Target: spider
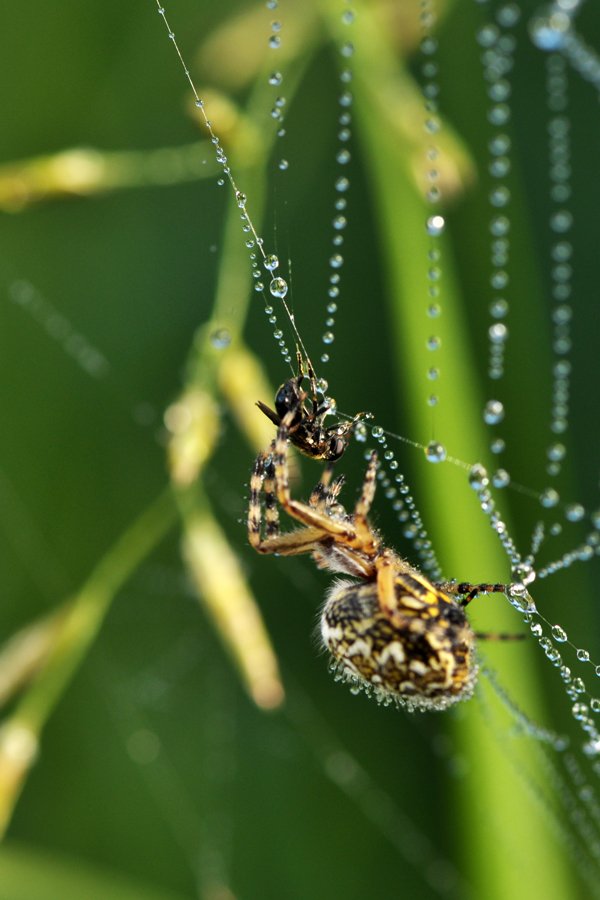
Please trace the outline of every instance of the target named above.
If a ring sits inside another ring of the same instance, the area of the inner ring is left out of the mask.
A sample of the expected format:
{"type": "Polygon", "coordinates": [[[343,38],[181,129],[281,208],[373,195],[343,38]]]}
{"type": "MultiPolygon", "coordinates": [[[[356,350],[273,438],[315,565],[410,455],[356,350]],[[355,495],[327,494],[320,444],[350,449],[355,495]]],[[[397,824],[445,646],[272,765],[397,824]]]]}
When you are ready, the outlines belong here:
{"type": "Polygon", "coordinates": [[[256,405],[278,428],[285,421],[289,440],[304,454],[318,460],[335,461],[341,457],[348,445],[351,434],[357,422],[364,417],[366,413],[357,413],[352,420],[338,423],[327,427],[323,425],[324,418],[332,412],[333,402],[319,387],[313,366],[308,357],[305,362],[299,348],[297,354],[298,374],[280,386],[275,397],[275,411],[259,400],[256,405]],[[303,389],[302,383],[307,378],[309,383],[309,393],[303,389]]]}
{"type": "Polygon", "coordinates": [[[332,666],[338,678],[350,682],[354,691],[364,690],[386,704],[394,702],[411,710],[441,710],[472,695],[477,676],[475,638],[488,636],[473,633],[463,608],[479,593],[505,593],[510,587],[502,584],[433,583],[384,544],[367,519],[375,493],[378,462],[376,452],[371,453],[359,498],[351,514],[337,501],[344,477],[332,478],[333,466],[328,464],[307,503],[291,498],[288,474],[288,432],[286,419],[294,414],[291,410],[283,419],[272,445],[257,456],[252,473],[247,525],[250,545],[260,553],[286,556],[311,554],[318,567],[353,578],[338,578],[327,593],[320,620],[322,641],[332,658],[332,666]],[[281,534],[278,507],[303,526],[281,534]]]}

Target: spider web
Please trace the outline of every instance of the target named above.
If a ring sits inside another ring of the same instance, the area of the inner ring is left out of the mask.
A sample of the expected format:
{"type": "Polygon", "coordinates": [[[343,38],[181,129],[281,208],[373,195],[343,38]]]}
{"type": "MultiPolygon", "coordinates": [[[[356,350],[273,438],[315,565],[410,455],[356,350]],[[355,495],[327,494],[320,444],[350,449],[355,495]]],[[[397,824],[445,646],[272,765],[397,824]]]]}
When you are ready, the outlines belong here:
{"type": "MultiPolygon", "coordinates": [[[[322,98],[324,119],[314,106],[319,103],[314,91],[329,64],[321,59],[318,75],[308,75],[307,103],[312,118],[311,133],[324,142],[314,140],[315,150],[302,141],[302,126],[295,126],[293,111],[286,122],[285,149],[275,148],[275,174],[278,186],[273,209],[276,211],[277,251],[283,267],[289,240],[294,269],[291,289],[301,335],[309,348],[315,347],[323,334],[334,331],[322,350],[331,360],[319,368],[345,412],[353,413],[356,409],[374,409],[376,432],[371,436],[388,466],[379,488],[380,523],[389,541],[414,561],[421,554],[425,566],[438,562],[445,575],[476,580],[511,580],[515,548],[527,559],[533,535],[538,578],[528,586],[537,610],[521,609],[519,617],[502,599],[480,601],[480,610],[472,611],[478,630],[517,630],[524,615],[530,631],[549,661],[541,670],[542,686],[548,690],[552,713],[529,712],[528,672],[511,679],[508,668],[517,669],[522,647],[490,646],[483,649],[488,673],[483,680],[474,715],[484,723],[529,791],[550,814],[548,818],[561,843],[591,887],[597,874],[598,828],[597,774],[592,769],[596,752],[592,727],[597,710],[594,698],[593,584],[585,584],[595,564],[594,513],[598,436],[597,417],[586,402],[597,380],[583,369],[582,361],[595,358],[588,348],[594,336],[593,317],[586,319],[585,303],[571,302],[576,311],[572,333],[565,333],[565,311],[549,325],[546,307],[540,302],[539,318],[522,315],[517,291],[510,321],[510,341],[498,340],[503,331],[488,332],[506,318],[494,316],[487,320],[491,303],[499,313],[503,309],[485,282],[504,268],[490,259],[503,255],[488,237],[485,266],[475,252],[464,262],[465,249],[455,240],[465,286],[476,294],[479,290],[486,301],[472,308],[473,353],[481,395],[480,414],[498,418],[498,408],[488,407],[501,396],[505,412],[504,422],[489,423],[489,443],[505,428],[506,452],[496,455],[502,465],[488,466],[490,484],[473,465],[494,448],[467,442],[455,448],[444,415],[458,415],[449,401],[454,387],[444,361],[453,346],[452,335],[444,335],[444,287],[451,266],[446,247],[438,259],[420,261],[423,279],[418,288],[425,317],[428,307],[439,302],[430,293],[429,263],[440,264],[441,277],[441,317],[428,315],[436,338],[438,319],[441,338],[439,380],[425,378],[437,349],[418,353],[422,374],[422,405],[427,406],[432,384],[439,393],[437,408],[429,407],[429,429],[411,423],[400,428],[391,409],[397,404],[402,408],[401,390],[388,369],[383,371],[380,348],[388,327],[383,310],[364,303],[350,307],[349,293],[357,272],[352,257],[376,261],[375,267],[361,283],[364,297],[383,291],[379,250],[368,238],[372,211],[359,201],[367,194],[367,183],[359,165],[337,162],[333,169],[318,173],[320,185],[335,186],[340,178],[349,177],[350,191],[329,190],[334,200],[320,201],[315,190],[299,198],[306,175],[318,169],[327,155],[340,155],[338,128],[332,114],[341,85],[328,73],[334,89],[322,98]],[[484,567],[476,550],[466,549],[460,571],[448,562],[448,520],[442,520],[436,498],[459,483],[460,509],[470,510],[468,528],[475,535],[479,504],[483,504],[497,531],[506,534],[501,572],[484,567]],[[361,226],[354,243],[344,250],[344,268],[324,265],[339,252],[339,244],[323,253],[323,235],[313,223],[332,221],[332,236],[341,233],[332,220],[346,214],[349,232],[361,226]],[[548,421],[557,423],[557,408],[568,389],[572,406],[566,428],[559,441],[548,435],[548,421]],[[301,247],[291,239],[301,228],[284,203],[300,202],[299,222],[314,232],[314,243],[301,247]],[[551,374],[565,354],[558,354],[556,344],[564,340],[574,344],[567,356],[573,367],[572,382],[565,387],[565,373],[551,374]],[[304,311],[305,297],[322,297],[323,319],[337,318],[311,331],[311,319],[319,317],[304,311]],[[331,297],[331,276],[341,272],[340,297],[331,297]],[[565,443],[575,477],[563,462],[557,443],[565,443]],[[556,355],[545,369],[536,344],[556,355]],[[378,341],[357,343],[356,335],[368,333],[370,325],[378,341]],[[342,194],[350,198],[347,212],[334,207],[342,194]],[[504,368],[503,378],[488,381],[488,370],[504,368]],[[563,470],[554,474],[542,470],[558,462],[563,470]],[[583,515],[572,497],[585,497],[583,515]],[[446,461],[432,466],[432,457],[446,455],[446,461]],[[536,385],[527,397],[526,376],[536,385]],[[397,474],[410,479],[409,494],[397,474]],[[566,498],[555,503],[549,489],[566,498]],[[512,476],[504,487],[503,469],[512,476]],[[390,500],[390,513],[380,500],[390,500]],[[403,537],[397,539],[399,517],[403,537]],[[507,347],[500,358],[497,347],[507,347]],[[498,523],[509,523],[505,533],[498,523]],[[333,131],[333,146],[326,140],[333,131]],[[339,304],[335,315],[331,303],[339,304]]],[[[238,833],[249,823],[248,812],[234,799],[240,789],[249,807],[277,783],[307,816],[319,816],[319,806],[306,807],[301,803],[291,769],[304,766],[309,771],[303,790],[324,791],[323,784],[334,784],[348,799],[347,811],[368,825],[351,825],[328,813],[328,838],[347,846],[360,846],[365,857],[375,861],[349,872],[369,872],[376,891],[375,869],[390,871],[390,845],[395,854],[394,865],[400,858],[407,879],[415,878],[416,890],[429,891],[431,896],[468,896],[462,865],[444,833],[447,822],[453,821],[453,809],[439,810],[437,795],[446,785],[443,772],[469,798],[469,781],[476,784],[477,760],[469,759],[469,749],[447,724],[402,717],[392,723],[388,713],[347,697],[339,686],[324,684],[323,660],[316,659],[313,669],[305,670],[305,658],[312,653],[306,641],[297,636],[305,633],[316,601],[325,584],[310,569],[290,559],[275,563],[279,580],[275,589],[259,576],[255,560],[247,560],[257,582],[258,597],[266,596],[265,609],[285,660],[289,696],[287,720],[264,726],[245,709],[228,666],[207,638],[186,645],[185,631],[194,627],[191,603],[169,629],[165,659],[159,656],[148,671],[143,653],[132,652],[130,641],[123,642],[143,619],[156,644],[167,617],[172,614],[172,599],[189,596],[174,548],[166,548],[164,569],[143,569],[132,591],[123,597],[115,620],[108,623],[107,652],[103,652],[92,671],[98,691],[107,707],[107,722],[116,723],[129,756],[150,784],[155,804],[168,824],[200,896],[210,896],[216,886],[254,884],[275,896],[277,877],[293,871],[293,858],[286,856],[271,880],[250,877],[250,846],[266,866],[268,856],[238,833]],[[206,728],[193,728],[196,743],[208,757],[206,776],[195,781],[176,714],[165,712],[171,702],[182,721],[198,708],[200,694],[206,728]],[[271,591],[289,592],[289,579],[296,581],[300,590],[296,605],[268,599],[271,591]],[[211,694],[187,686],[188,670],[194,673],[197,685],[221,685],[211,694]],[[148,610],[148,597],[155,591],[171,601],[148,610]],[[255,794],[247,787],[253,765],[257,786],[255,794]],[[409,783],[420,760],[420,777],[414,788],[409,783]],[[193,802],[187,811],[182,799],[192,790],[193,802]],[[403,777],[397,778],[400,745],[403,777]],[[433,811],[431,816],[422,816],[423,807],[433,811]],[[240,743],[252,738],[241,754],[240,743]],[[198,847],[202,847],[202,858],[198,859],[198,847]]],[[[511,263],[525,245],[546,275],[548,295],[558,285],[570,282],[557,281],[550,265],[570,263],[553,257],[558,239],[548,233],[549,216],[555,213],[551,192],[554,153],[562,164],[571,167],[571,196],[562,203],[578,227],[573,237],[573,298],[587,296],[582,273],[596,270],[585,253],[592,253],[590,216],[594,208],[592,173],[597,130],[594,53],[580,40],[576,27],[592,45],[596,23],[588,8],[565,28],[564,13],[558,4],[535,17],[537,39],[547,41],[562,29],[568,38],[563,52],[548,46],[544,51],[527,43],[526,21],[533,27],[534,15],[524,10],[519,20],[510,21],[514,6],[483,4],[483,20],[473,23],[472,53],[481,55],[507,34],[519,40],[514,48],[504,46],[502,54],[514,54],[515,80],[531,74],[538,89],[534,102],[514,84],[511,96],[497,101],[508,103],[515,139],[528,116],[538,116],[540,143],[520,144],[501,155],[521,169],[526,184],[536,169],[545,176],[535,184],[546,183],[546,192],[528,197],[532,206],[527,214],[518,206],[513,197],[509,209],[512,228],[510,245],[511,263]],[[547,107],[561,77],[569,79],[566,110],[570,121],[570,159],[565,160],[564,134],[545,140],[547,107]],[[528,215],[539,225],[533,247],[519,237],[518,223],[528,215]]],[[[100,420],[108,432],[126,431],[130,448],[144,448],[158,466],[159,451],[147,435],[157,429],[157,412],[176,388],[172,380],[167,390],[147,379],[147,368],[130,372],[131,331],[123,345],[108,329],[104,332],[102,299],[110,294],[110,286],[98,270],[101,286],[92,290],[97,314],[87,312],[82,327],[79,306],[64,307],[62,280],[41,271],[29,260],[26,269],[15,265],[5,276],[12,312],[25,309],[93,380],[94,401],[108,406],[100,420]]],[[[113,532],[107,525],[76,551],[81,564],[65,567],[69,556],[62,545],[48,550],[48,512],[39,512],[21,477],[5,478],[3,491],[13,518],[19,507],[23,515],[7,530],[14,542],[9,559],[46,561],[39,576],[44,593],[51,598],[73,585],[96,557],[98,546],[113,532]]],[[[471,127],[459,108],[460,98],[452,98],[453,78],[440,46],[430,58],[440,61],[440,76],[416,72],[420,88],[441,88],[439,114],[443,116],[441,135],[450,121],[459,132],[482,127],[480,118],[471,127]]],[[[460,207],[448,213],[449,228],[473,234],[473,220],[483,232],[495,214],[488,198],[491,183],[484,180],[485,169],[493,162],[488,133],[477,158],[481,178],[478,214],[460,207]]],[[[202,253],[202,269],[211,265],[210,246],[218,240],[218,211],[209,216],[209,228],[194,213],[187,220],[177,211],[178,230],[191,258],[197,243],[202,253]]],[[[235,520],[240,514],[238,492],[230,475],[211,469],[211,498],[239,540],[235,520]]],[[[289,896],[332,896],[325,882],[317,889],[316,880],[326,870],[310,827],[293,832],[301,839],[304,855],[313,852],[322,867],[310,866],[303,891],[289,896]]],[[[249,327],[252,340],[270,360],[275,381],[285,378],[278,352],[270,350],[263,323],[253,309],[249,327]]],[[[31,827],[36,798],[30,794],[15,835],[23,839],[38,837],[52,847],[62,843],[31,827]]],[[[142,354],[150,360],[161,345],[154,337],[144,342],[143,313],[155,314],[140,303],[133,333],[142,354]]],[[[74,446],[70,466],[82,465],[91,447],[77,435],[78,429],[66,428],[63,440],[74,446]]],[[[49,505],[63,509],[65,492],[51,492],[29,463],[34,487],[47,496],[49,505]]],[[[128,209],[141,207],[160,222],[168,220],[162,201],[134,201],[128,209]]],[[[73,382],[68,365],[59,371],[57,390],[67,390],[86,381],[79,370],[73,382]]],[[[358,484],[362,463],[354,446],[343,463],[358,484]]],[[[173,267],[161,279],[164,295],[173,298],[178,293],[173,267]]],[[[534,292],[529,269],[514,265],[513,285],[522,272],[524,293],[534,292]]],[[[36,406],[36,441],[53,426],[36,406]]],[[[28,354],[37,354],[43,341],[28,324],[28,354]]],[[[199,318],[195,294],[185,310],[188,330],[199,318]]],[[[159,71],[156,85],[167,84],[169,64],[152,56],[159,71]]],[[[463,22],[443,21],[449,48],[463,22]]],[[[83,421],[89,386],[70,415],[83,421]]],[[[227,327],[218,322],[213,333],[217,344],[228,344],[227,327]]],[[[48,736],[56,758],[64,757],[57,734],[48,736]]],[[[300,25],[287,25],[281,10],[283,43],[300,25]]],[[[268,38],[269,15],[252,41],[268,38]]],[[[340,890],[345,888],[343,867],[335,868],[340,890]]],[[[402,357],[409,351],[397,342],[391,353],[402,357]]],[[[63,847],[76,847],[68,832],[61,838],[63,847]]],[[[118,477],[115,493],[127,490],[126,479],[118,477]]],[[[34,392],[19,383],[20,396],[31,398],[34,392]]],[[[285,314],[272,324],[277,331],[285,328],[285,314]]],[[[438,27],[427,26],[421,40],[428,40],[438,27]]],[[[238,471],[248,468],[245,456],[239,453],[238,471]]],[[[29,581],[16,579],[20,597],[29,581]]],[[[72,235],[69,223],[61,217],[64,235],[72,235]]],[[[164,298],[156,306],[156,318],[164,312],[164,298]]],[[[139,496],[131,485],[131,504],[135,507],[139,496]]],[[[419,114],[425,121],[424,98],[420,98],[419,114]]],[[[271,224],[264,226],[264,236],[275,233],[271,224]]],[[[93,491],[83,495],[93,508],[93,491]]],[[[189,283],[200,283],[197,268],[189,283]]],[[[483,92],[486,83],[482,69],[479,84],[483,92]]],[[[183,333],[177,339],[181,349],[186,348],[183,333]]],[[[27,618],[22,612],[15,617],[18,625],[27,618]]],[[[351,145],[353,157],[361,156],[355,144],[351,145]]],[[[285,95],[285,86],[269,85],[285,95]]],[[[57,469],[49,452],[50,472],[57,469]]],[[[169,128],[180,114],[175,108],[169,128]]],[[[116,208],[108,207],[112,219],[116,218],[116,208]]],[[[269,824],[260,825],[266,839],[269,824]]],[[[317,480],[307,468],[306,479],[317,480]]],[[[157,167],[165,172],[166,158],[157,167]]],[[[250,188],[247,193],[249,206],[253,200],[250,188]]],[[[553,298],[554,307],[566,305],[553,298]]],[[[95,856],[88,845],[85,855],[95,856]]]]}

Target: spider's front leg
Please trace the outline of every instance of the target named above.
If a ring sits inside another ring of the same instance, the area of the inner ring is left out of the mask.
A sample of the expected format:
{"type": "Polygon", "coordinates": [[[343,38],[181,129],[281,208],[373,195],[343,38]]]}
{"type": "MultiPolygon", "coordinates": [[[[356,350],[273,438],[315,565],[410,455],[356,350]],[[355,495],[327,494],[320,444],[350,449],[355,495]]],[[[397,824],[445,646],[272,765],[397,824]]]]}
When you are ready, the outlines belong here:
{"type": "Polygon", "coordinates": [[[380,608],[387,616],[391,618],[397,609],[397,602],[395,586],[395,578],[397,569],[395,563],[395,556],[389,551],[384,549],[375,561],[375,569],[377,581],[377,594],[380,608]]]}
{"type": "Polygon", "coordinates": [[[451,581],[435,583],[435,587],[447,594],[457,598],[460,605],[464,607],[481,594],[487,594],[496,593],[506,595],[509,591],[511,585],[503,583],[483,583],[475,584],[468,582],[461,582],[451,581]]]}
{"type": "MultiPolygon", "coordinates": [[[[295,500],[291,496],[289,484],[288,451],[288,429],[286,421],[287,414],[278,429],[275,441],[273,454],[275,490],[279,504],[291,517],[309,527],[317,528],[335,538],[339,536],[346,538],[354,538],[354,529],[351,522],[340,519],[336,519],[329,515],[325,506],[321,502],[314,505],[295,500]]],[[[324,478],[329,479],[331,469],[325,468],[324,478]]],[[[314,490],[320,492],[318,487],[314,490]]]]}
{"type": "Polygon", "coordinates": [[[271,453],[262,451],[256,458],[250,481],[250,497],[247,522],[249,544],[260,554],[298,555],[316,552],[322,546],[323,530],[316,527],[307,527],[289,533],[281,534],[275,487],[275,472],[271,453]],[[263,504],[265,512],[263,518],[263,504]]]}

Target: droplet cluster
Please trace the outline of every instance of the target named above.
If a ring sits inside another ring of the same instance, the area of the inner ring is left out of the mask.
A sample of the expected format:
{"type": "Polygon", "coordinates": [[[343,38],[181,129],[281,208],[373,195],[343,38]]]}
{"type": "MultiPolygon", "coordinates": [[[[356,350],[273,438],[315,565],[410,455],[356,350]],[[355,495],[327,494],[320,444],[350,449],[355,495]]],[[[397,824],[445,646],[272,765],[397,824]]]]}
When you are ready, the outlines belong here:
{"type": "MultiPolygon", "coordinates": [[[[169,38],[172,42],[195,99],[195,103],[214,149],[217,161],[223,171],[216,183],[222,186],[228,181],[240,212],[242,232],[246,235],[245,245],[249,251],[255,290],[263,296],[265,303],[265,311],[269,321],[273,328],[273,334],[286,363],[291,363],[291,354],[278,324],[278,319],[271,302],[268,298],[262,278],[261,263],[268,272],[272,273],[279,265],[277,257],[266,252],[264,248],[264,241],[258,234],[247,208],[247,196],[239,189],[230,167],[227,155],[206,113],[204,102],[199,95],[189,70],[182,56],[176,37],[167,20],[165,9],[157,0],[157,9],[164,22],[169,38]]],[[[293,328],[295,328],[294,318],[284,300],[288,290],[286,280],[280,276],[272,276],[268,287],[270,295],[281,302],[293,328]]],[[[275,50],[281,46],[281,23],[275,20],[271,24],[271,34],[269,40],[269,47],[275,50]]],[[[280,119],[286,98],[279,94],[274,102],[275,118],[280,119]]],[[[273,72],[268,81],[275,86],[279,86],[283,78],[280,72],[273,72]]],[[[276,10],[279,0],[266,0],[266,5],[269,10],[276,10]]],[[[211,343],[215,344],[211,334],[211,343]]]]}
{"type": "MultiPolygon", "coordinates": [[[[421,567],[433,581],[441,580],[441,569],[417,506],[404,476],[399,470],[399,463],[388,442],[388,435],[381,426],[376,425],[371,428],[371,435],[377,442],[379,446],[378,452],[380,463],[377,476],[383,495],[391,504],[402,527],[402,536],[412,542],[421,567]]],[[[368,430],[364,422],[359,424],[355,430],[355,438],[362,443],[367,440],[368,430]]],[[[366,450],[364,459],[370,459],[371,450],[366,450]]]]}
{"type": "MultiPolygon", "coordinates": [[[[481,50],[482,71],[488,100],[487,115],[490,132],[487,145],[488,201],[490,208],[489,231],[489,296],[488,307],[491,321],[488,327],[488,377],[494,382],[500,382],[505,373],[505,356],[509,333],[507,321],[509,315],[510,273],[511,187],[510,183],[512,142],[509,131],[511,115],[512,74],[516,41],[512,31],[519,21],[520,13],[515,4],[505,4],[496,9],[494,20],[485,22],[478,30],[476,38],[481,50]]],[[[504,406],[501,399],[497,399],[500,391],[496,385],[493,397],[486,402],[483,413],[485,424],[492,426],[498,426],[504,419],[504,406]]],[[[504,452],[505,444],[494,429],[490,449],[497,454],[504,452]]]]}
{"type": "MultiPolygon", "coordinates": [[[[570,207],[571,191],[571,150],[570,141],[571,125],[568,113],[567,64],[559,53],[551,53],[546,60],[547,107],[550,115],[548,123],[548,147],[551,209],[549,223],[551,234],[550,292],[553,300],[552,319],[553,332],[552,345],[554,354],[552,403],[550,429],[555,438],[568,431],[571,363],[572,269],[573,248],[569,238],[573,225],[573,215],[570,207]]],[[[548,449],[547,473],[555,477],[560,471],[564,453],[557,451],[561,445],[552,444],[548,449]]]]}
{"type": "Polygon", "coordinates": [[[548,52],[560,52],[575,72],[600,92],[600,55],[580,37],[574,25],[574,20],[584,0],[556,0],[544,8],[542,13],[533,17],[529,24],[529,28],[532,41],[540,50],[548,52]]]}
{"type": "MultiPolygon", "coordinates": [[[[436,21],[435,10],[431,0],[421,0],[420,13],[421,38],[420,45],[420,81],[424,107],[425,153],[426,199],[430,207],[425,223],[426,232],[429,237],[427,256],[427,287],[426,316],[434,321],[443,313],[440,301],[440,282],[442,274],[440,242],[445,229],[445,220],[438,207],[442,199],[439,180],[439,145],[437,139],[441,126],[439,111],[440,82],[439,77],[438,42],[433,33],[436,21]]],[[[442,344],[440,336],[434,332],[427,340],[427,350],[435,356],[435,363],[428,364],[426,376],[430,382],[436,383],[440,377],[441,369],[438,361],[442,344]]],[[[427,458],[434,463],[445,458],[445,450],[442,455],[431,444],[427,458]]],[[[427,395],[428,406],[435,407],[439,404],[439,395],[433,390],[427,395]]]]}
{"type": "Polygon", "coordinates": [[[490,489],[490,477],[486,468],[481,463],[476,463],[470,467],[468,476],[469,484],[476,494],[481,508],[488,518],[493,529],[499,538],[513,569],[523,564],[515,544],[509,533],[508,529],[497,508],[490,489]]]}
{"type": "MultiPolygon", "coordinates": [[[[275,64],[267,77],[268,84],[274,88],[274,95],[270,114],[275,124],[277,137],[281,139],[286,135],[285,123],[285,113],[287,105],[287,98],[281,89],[285,79],[282,71],[275,64]]],[[[271,51],[278,51],[282,44],[282,23],[278,20],[271,20],[270,25],[270,34],[268,40],[268,46],[271,51]]],[[[287,172],[289,168],[289,160],[281,155],[277,162],[277,169],[282,172],[287,172]]],[[[266,7],[271,12],[278,9],[278,0],[266,0],[266,7]]]]}
{"type": "MultiPolygon", "coordinates": [[[[347,215],[349,194],[351,183],[347,170],[352,158],[352,124],[353,96],[351,87],[353,78],[352,61],[355,49],[351,38],[355,21],[355,12],[349,0],[348,6],[342,11],[341,18],[344,35],[338,50],[341,63],[339,70],[340,91],[338,96],[337,137],[335,160],[339,171],[335,178],[334,185],[335,196],[332,222],[332,250],[329,260],[329,270],[326,305],[326,316],[321,339],[326,348],[330,347],[335,342],[335,324],[339,301],[342,270],[345,262],[342,250],[345,240],[345,232],[348,222],[347,215]]],[[[330,362],[330,352],[326,349],[321,355],[320,360],[323,364],[330,362]]]]}

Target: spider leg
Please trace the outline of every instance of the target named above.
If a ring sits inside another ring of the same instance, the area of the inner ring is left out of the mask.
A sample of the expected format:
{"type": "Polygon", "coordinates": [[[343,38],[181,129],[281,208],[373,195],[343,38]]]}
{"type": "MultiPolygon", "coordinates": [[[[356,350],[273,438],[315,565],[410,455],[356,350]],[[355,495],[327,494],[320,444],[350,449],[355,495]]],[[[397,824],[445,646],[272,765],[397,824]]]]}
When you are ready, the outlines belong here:
{"type": "Polygon", "coordinates": [[[473,584],[469,582],[459,582],[452,581],[448,582],[435,583],[435,587],[447,594],[461,598],[459,602],[464,607],[481,594],[490,594],[492,593],[505,594],[509,591],[509,585],[500,583],[487,583],[473,584]]]}
{"type": "Polygon", "coordinates": [[[259,553],[286,556],[300,555],[312,553],[317,561],[322,558],[323,532],[320,528],[306,527],[268,538],[261,539],[258,543],[253,545],[254,549],[259,553]]]}
{"type": "Polygon", "coordinates": [[[371,455],[365,475],[360,496],[355,507],[353,518],[357,537],[366,553],[375,553],[379,545],[379,541],[374,535],[367,518],[370,509],[374,498],[376,487],[376,477],[378,464],[377,455],[374,450],[371,455]]]}
{"type": "Polygon", "coordinates": [[[263,492],[265,512],[265,530],[267,538],[278,536],[280,531],[279,518],[279,512],[277,502],[275,487],[275,472],[272,457],[269,456],[264,463],[264,471],[263,492]]]}
{"type": "Polygon", "coordinates": [[[395,587],[395,581],[396,569],[394,564],[396,559],[385,549],[375,562],[375,566],[377,581],[377,590],[379,605],[382,610],[390,616],[397,610],[397,603],[395,587]]]}
{"type": "Polygon", "coordinates": [[[256,458],[250,480],[250,499],[248,513],[248,537],[250,545],[259,553],[268,554],[295,555],[311,553],[319,550],[322,546],[323,530],[317,527],[301,529],[281,535],[275,488],[275,467],[270,453],[261,452],[256,458]],[[265,512],[263,518],[261,495],[264,499],[265,512]],[[265,536],[261,535],[264,520],[265,536]]]}
{"type": "Polygon", "coordinates": [[[317,528],[333,537],[338,535],[351,540],[355,538],[355,530],[351,521],[337,520],[328,515],[322,507],[314,508],[306,503],[292,499],[289,486],[289,481],[287,455],[288,445],[287,438],[288,432],[286,420],[289,414],[286,414],[277,433],[274,452],[275,484],[278,502],[289,515],[307,526],[317,528]]]}
{"type": "Polygon", "coordinates": [[[338,496],[345,480],[343,474],[332,480],[334,466],[331,462],[325,467],[321,479],[313,489],[309,498],[308,503],[310,507],[323,511],[329,511],[337,501],[338,496]]]}
{"type": "Polygon", "coordinates": [[[321,509],[325,508],[328,503],[328,499],[331,492],[331,484],[333,472],[333,466],[329,463],[324,469],[321,477],[319,481],[312,490],[309,498],[308,503],[312,508],[321,509]]]}
{"type": "Polygon", "coordinates": [[[476,632],[475,636],[477,640],[494,641],[500,641],[504,642],[509,641],[519,641],[527,639],[527,635],[523,633],[504,633],[476,632]]]}
{"type": "Polygon", "coordinates": [[[270,485],[269,490],[265,490],[265,517],[267,524],[267,533],[271,536],[278,534],[279,520],[272,484],[274,478],[270,472],[268,482],[266,470],[268,454],[262,451],[256,458],[250,478],[250,496],[247,521],[248,539],[251,546],[258,550],[263,542],[261,533],[263,520],[261,496],[266,482],[270,485]]]}

